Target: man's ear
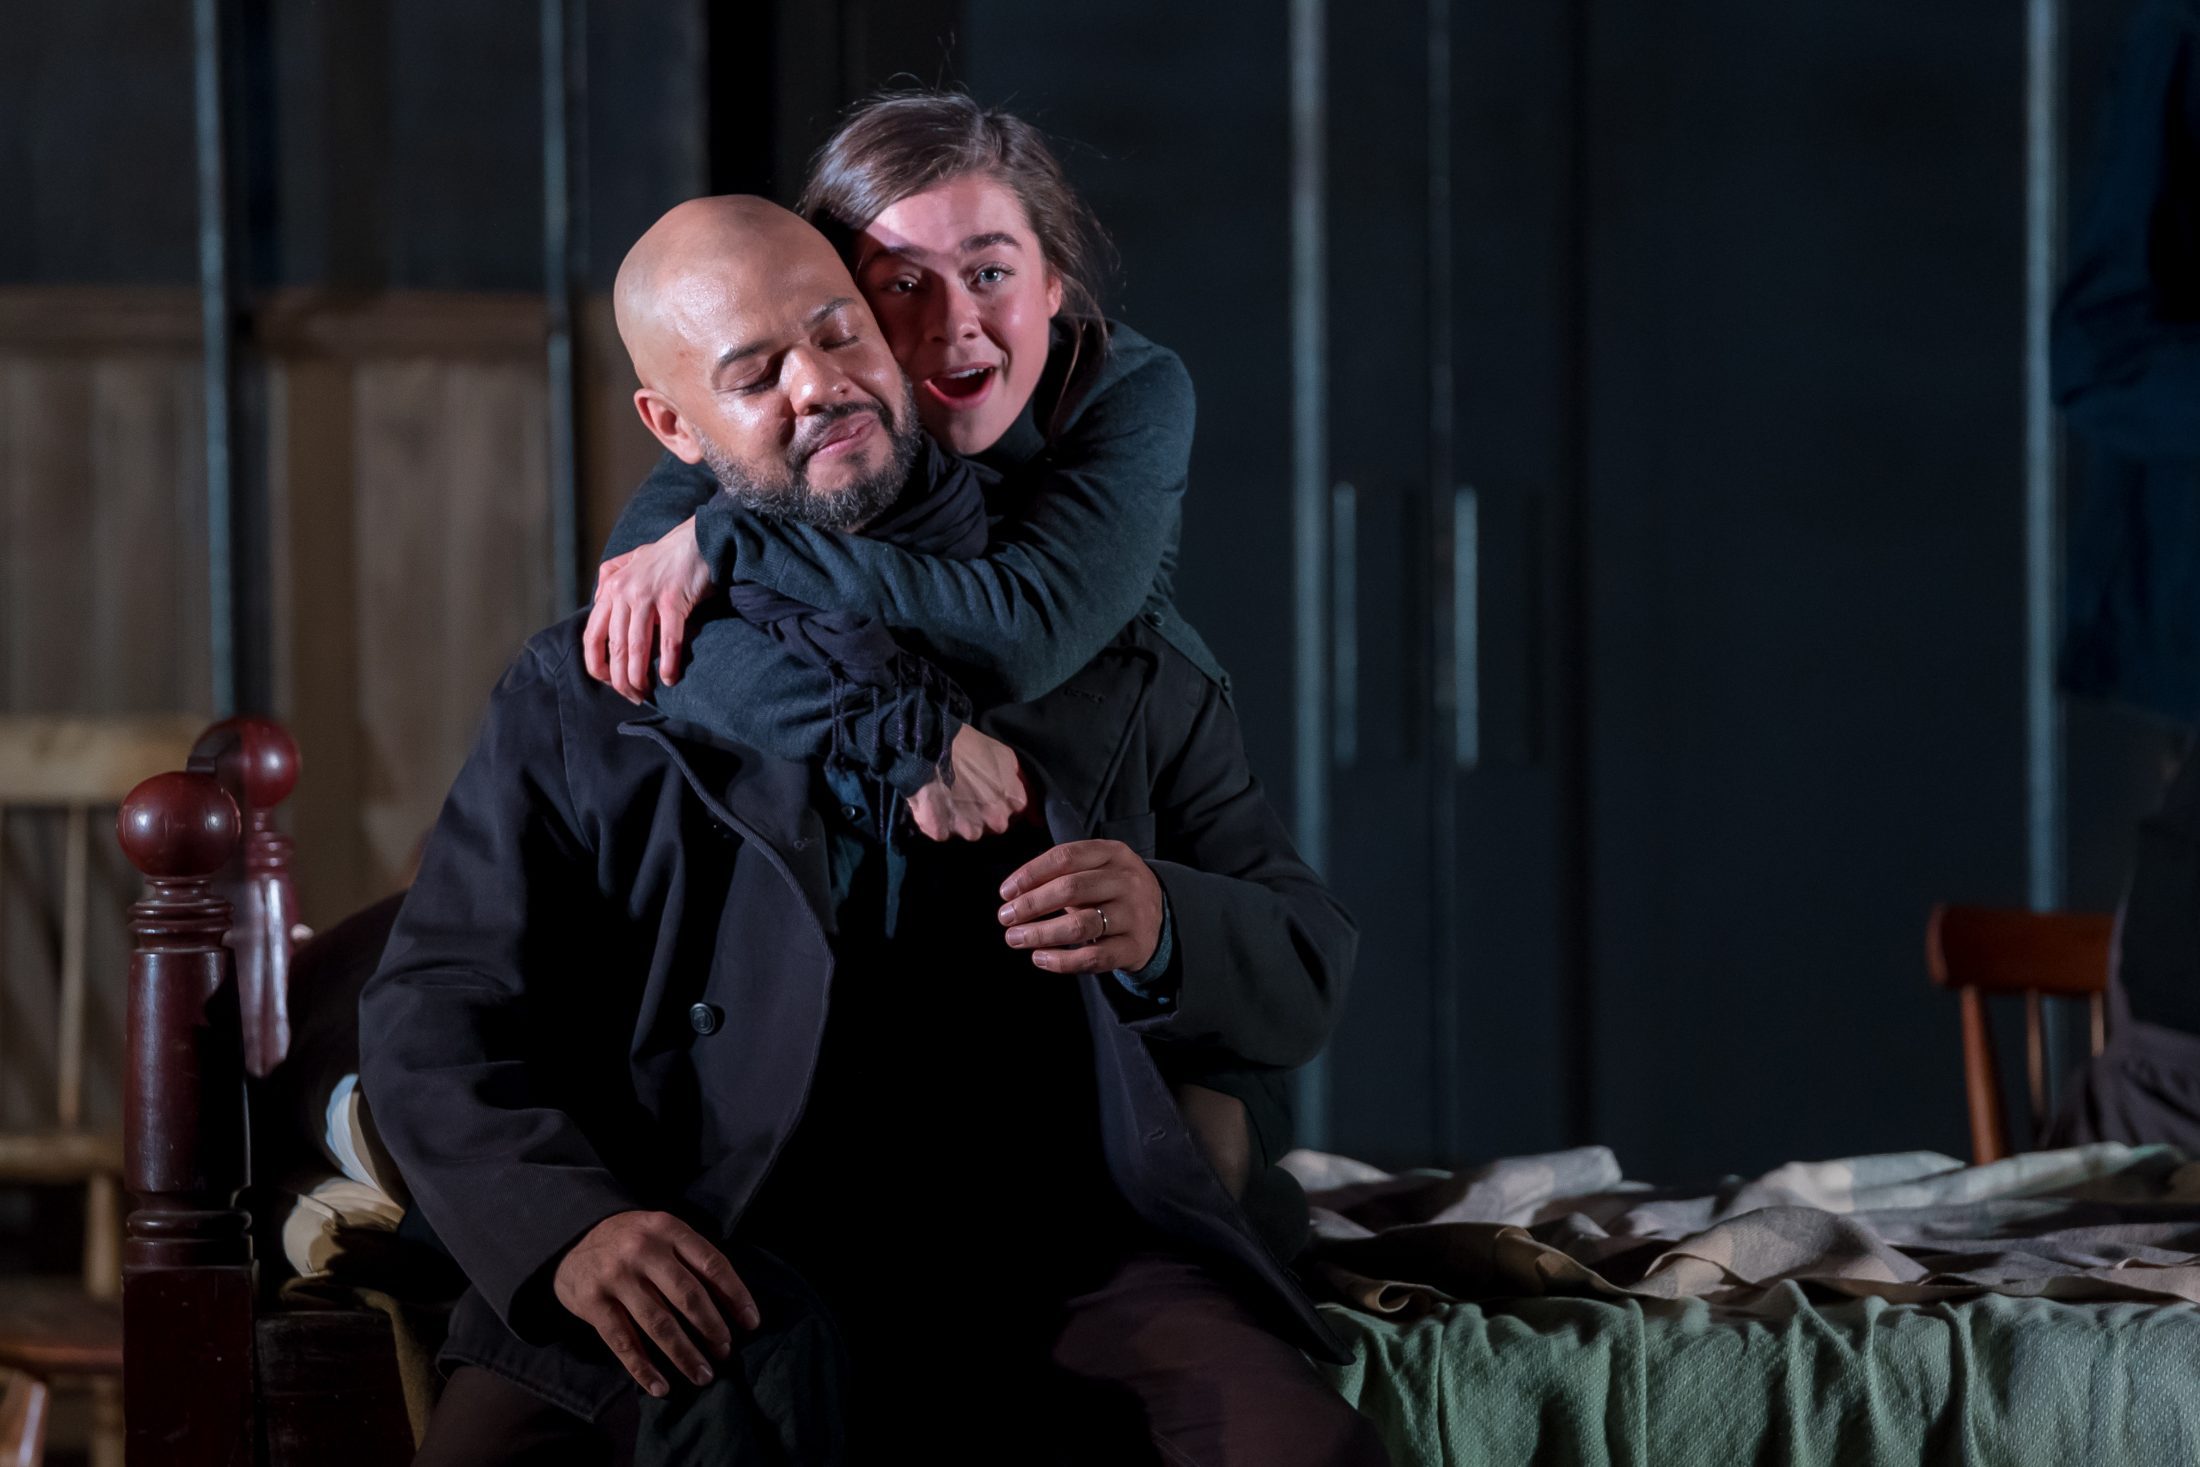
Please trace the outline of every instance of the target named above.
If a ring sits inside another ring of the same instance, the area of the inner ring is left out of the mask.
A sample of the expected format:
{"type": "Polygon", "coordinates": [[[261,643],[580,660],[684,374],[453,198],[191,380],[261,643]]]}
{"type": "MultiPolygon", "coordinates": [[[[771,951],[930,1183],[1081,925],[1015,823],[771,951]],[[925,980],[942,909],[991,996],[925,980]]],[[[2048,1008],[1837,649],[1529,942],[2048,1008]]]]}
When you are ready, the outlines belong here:
{"type": "Polygon", "coordinates": [[[690,430],[682,414],[672,402],[654,389],[643,387],[636,390],[633,400],[645,427],[673,454],[684,462],[691,464],[700,462],[703,456],[702,444],[690,430]]]}

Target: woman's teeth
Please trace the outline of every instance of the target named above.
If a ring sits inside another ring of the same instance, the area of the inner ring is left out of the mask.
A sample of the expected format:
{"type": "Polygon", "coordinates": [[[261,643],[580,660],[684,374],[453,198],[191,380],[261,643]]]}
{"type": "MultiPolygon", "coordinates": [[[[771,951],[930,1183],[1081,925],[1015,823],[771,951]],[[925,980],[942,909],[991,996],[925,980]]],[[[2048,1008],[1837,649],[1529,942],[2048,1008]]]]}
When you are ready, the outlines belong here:
{"type": "Polygon", "coordinates": [[[983,390],[995,369],[991,366],[977,366],[952,372],[936,374],[929,383],[940,396],[951,399],[960,399],[974,396],[983,390]]]}

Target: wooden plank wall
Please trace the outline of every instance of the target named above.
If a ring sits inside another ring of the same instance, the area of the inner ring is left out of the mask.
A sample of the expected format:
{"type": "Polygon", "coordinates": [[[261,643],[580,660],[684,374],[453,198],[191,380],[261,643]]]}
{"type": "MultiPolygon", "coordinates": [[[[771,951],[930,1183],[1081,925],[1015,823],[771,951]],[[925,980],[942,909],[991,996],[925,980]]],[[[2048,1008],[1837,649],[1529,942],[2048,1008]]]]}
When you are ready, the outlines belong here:
{"type": "MultiPolygon", "coordinates": [[[[249,358],[265,378],[276,709],[299,735],[305,770],[288,821],[298,839],[301,912],[323,926],[400,885],[476,730],[489,690],[522,639],[552,619],[541,308],[534,296],[388,294],[358,300],[295,292],[271,297],[251,321],[249,358]]],[[[208,711],[206,543],[196,297],[186,290],[0,289],[0,712],[208,711]]],[[[0,856],[0,1127],[35,1122],[48,1094],[57,939],[52,923],[60,837],[58,819],[10,816],[0,856]]],[[[584,545],[593,549],[654,452],[627,402],[632,382],[601,301],[588,310],[584,340],[584,545]]],[[[119,1034],[124,911],[136,885],[104,837],[93,955],[92,1032],[119,1034]]],[[[118,1094],[113,1050],[92,1059],[92,1114],[112,1116],[118,1094]]]]}
{"type": "MultiPolygon", "coordinates": [[[[535,298],[394,293],[355,303],[301,297],[264,312],[258,336],[267,355],[277,704],[298,735],[308,771],[295,800],[302,910],[324,924],[402,885],[474,735],[489,692],[523,639],[561,613],[553,604],[541,310],[535,298]]],[[[603,301],[594,303],[584,324],[584,546],[595,545],[654,453],[627,401],[633,384],[603,301]]]]}
{"type": "MultiPolygon", "coordinates": [[[[0,711],[110,714],[204,710],[208,685],[203,442],[195,316],[176,313],[171,292],[52,290],[0,300],[0,711]]],[[[59,964],[63,820],[57,812],[15,812],[0,821],[0,1113],[0,1127],[52,1123],[59,964]]],[[[122,1021],[123,913],[137,885],[111,839],[94,839],[86,1022],[90,1033],[119,1035],[122,1021]]],[[[119,1048],[102,1043],[87,1053],[86,1101],[95,1122],[119,1115],[119,1048]]]]}

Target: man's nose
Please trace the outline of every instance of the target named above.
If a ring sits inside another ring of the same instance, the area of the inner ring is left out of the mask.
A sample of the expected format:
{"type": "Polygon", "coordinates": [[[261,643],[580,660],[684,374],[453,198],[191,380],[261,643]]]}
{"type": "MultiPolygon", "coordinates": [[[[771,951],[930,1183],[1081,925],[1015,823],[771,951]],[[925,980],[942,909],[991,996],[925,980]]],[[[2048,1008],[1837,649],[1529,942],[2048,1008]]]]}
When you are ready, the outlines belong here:
{"type": "Polygon", "coordinates": [[[812,347],[805,346],[795,350],[787,366],[790,377],[790,395],[796,412],[807,411],[849,398],[855,391],[854,381],[834,362],[830,355],[812,347]]]}

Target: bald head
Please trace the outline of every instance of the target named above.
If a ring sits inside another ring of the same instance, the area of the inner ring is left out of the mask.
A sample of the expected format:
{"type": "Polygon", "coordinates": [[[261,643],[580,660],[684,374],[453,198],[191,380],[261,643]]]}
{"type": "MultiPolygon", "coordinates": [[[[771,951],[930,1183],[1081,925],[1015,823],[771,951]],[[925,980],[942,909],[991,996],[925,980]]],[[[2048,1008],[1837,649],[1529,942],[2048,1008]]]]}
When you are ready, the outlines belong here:
{"type": "Polygon", "coordinates": [[[614,289],[615,320],[642,386],[634,399],[646,425],[673,453],[689,462],[708,462],[722,484],[758,507],[839,527],[860,523],[897,495],[915,448],[917,429],[909,387],[840,256],[818,231],[780,206],[758,197],[729,195],[690,200],[670,210],[635,243],[620,268],[614,289]]]}
{"type": "Polygon", "coordinates": [[[744,310],[801,277],[815,276],[833,288],[827,299],[855,296],[854,284],[838,256],[818,231],[781,206],[756,196],[725,195],[688,200],[664,214],[633,246],[620,267],[613,294],[617,327],[641,380],[647,385],[672,366],[684,347],[698,349],[740,319],[744,310]]]}

